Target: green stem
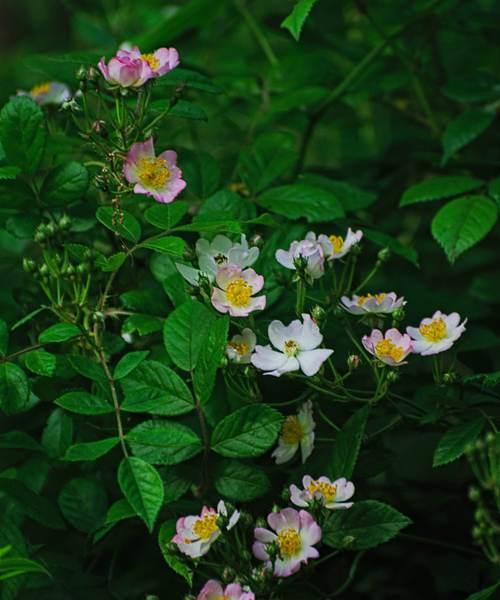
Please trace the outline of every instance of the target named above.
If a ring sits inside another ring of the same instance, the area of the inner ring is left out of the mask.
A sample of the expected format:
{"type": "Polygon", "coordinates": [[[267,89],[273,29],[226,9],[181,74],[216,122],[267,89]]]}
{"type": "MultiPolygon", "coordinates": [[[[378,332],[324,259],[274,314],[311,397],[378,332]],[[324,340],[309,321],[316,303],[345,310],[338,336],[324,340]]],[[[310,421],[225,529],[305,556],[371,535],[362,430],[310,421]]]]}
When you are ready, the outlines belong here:
{"type": "Polygon", "coordinates": [[[301,316],[304,310],[305,299],[306,295],[306,287],[304,282],[300,278],[297,283],[296,311],[297,316],[301,316]]]}
{"type": "Polygon", "coordinates": [[[271,66],[275,67],[279,62],[274,52],[257,22],[252,15],[247,9],[245,4],[240,0],[234,0],[234,4],[244,19],[248,27],[255,37],[271,66]]]}

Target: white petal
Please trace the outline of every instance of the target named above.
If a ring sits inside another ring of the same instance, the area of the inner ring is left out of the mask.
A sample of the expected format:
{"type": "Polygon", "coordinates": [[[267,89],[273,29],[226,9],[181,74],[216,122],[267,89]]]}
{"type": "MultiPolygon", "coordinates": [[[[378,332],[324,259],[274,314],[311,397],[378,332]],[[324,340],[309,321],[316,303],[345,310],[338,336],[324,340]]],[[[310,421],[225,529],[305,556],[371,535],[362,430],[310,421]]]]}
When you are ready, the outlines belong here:
{"type": "Polygon", "coordinates": [[[333,350],[327,349],[317,349],[315,350],[301,351],[297,356],[301,369],[305,375],[312,376],[317,373],[323,364],[333,352],[333,350]]]}
{"type": "Polygon", "coordinates": [[[252,356],[251,361],[253,365],[259,369],[266,371],[272,371],[281,367],[287,362],[287,358],[283,353],[275,351],[269,345],[265,346],[256,345],[255,352],[252,356]]]}
{"type": "Polygon", "coordinates": [[[299,344],[300,349],[306,351],[312,350],[316,348],[321,344],[323,337],[317,325],[308,314],[302,314],[303,322],[300,333],[296,339],[299,344]]]}

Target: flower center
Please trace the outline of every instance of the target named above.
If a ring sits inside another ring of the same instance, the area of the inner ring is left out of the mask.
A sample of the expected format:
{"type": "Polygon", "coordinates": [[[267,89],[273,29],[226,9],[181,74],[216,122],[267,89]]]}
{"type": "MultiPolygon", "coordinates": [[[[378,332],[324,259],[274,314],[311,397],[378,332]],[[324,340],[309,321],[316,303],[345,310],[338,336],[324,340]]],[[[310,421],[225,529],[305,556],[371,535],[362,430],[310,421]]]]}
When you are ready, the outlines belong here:
{"type": "Polygon", "coordinates": [[[141,54],[141,59],[145,61],[150,67],[153,71],[154,71],[159,68],[160,64],[160,63],[159,59],[155,57],[153,53],[148,53],[146,54],[141,54]]]}
{"type": "Polygon", "coordinates": [[[304,431],[302,426],[297,415],[292,415],[287,417],[286,418],[282,426],[281,437],[282,441],[286,444],[297,444],[301,441],[304,436],[304,431]]]}
{"type": "Polygon", "coordinates": [[[296,529],[288,528],[281,531],[278,535],[277,543],[281,557],[286,560],[295,556],[300,552],[302,544],[299,533],[296,529]]]}
{"type": "Polygon", "coordinates": [[[36,85],[31,89],[30,94],[35,97],[39,97],[41,95],[48,93],[50,89],[50,84],[49,82],[45,82],[40,84],[36,85]]]}
{"type": "Polygon", "coordinates": [[[243,356],[248,353],[249,349],[249,345],[243,342],[240,343],[231,341],[228,345],[236,351],[236,352],[239,356],[243,356]]]}
{"type": "Polygon", "coordinates": [[[219,253],[213,257],[215,262],[220,265],[221,264],[226,263],[228,259],[226,258],[228,257],[221,253],[219,253]]]}
{"type": "Polygon", "coordinates": [[[334,252],[338,252],[342,251],[344,243],[344,240],[342,236],[330,235],[329,237],[329,241],[331,242],[333,249],[334,252]]]}
{"type": "Polygon", "coordinates": [[[378,342],[375,347],[375,353],[377,357],[384,358],[390,358],[396,362],[400,362],[404,355],[404,351],[401,347],[397,346],[390,340],[385,339],[378,342]]]}
{"type": "Polygon", "coordinates": [[[371,298],[375,298],[377,304],[381,304],[387,295],[385,293],[381,293],[373,295],[369,292],[368,294],[360,296],[358,299],[357,303],[359,306],[363,306],[367,300],[371,298]]]}
{"type": "Polygon", "coordinates": [[[229,283],[225,291],[226,297],[229,302],[234,306],[238,307],[242,307],[247,306],[251,297],[252,293],[252,287],[242,278],[237,278],[229,283]]]}
{"type": "Polygon", "coordinates": [[[217,524],[217,520],[218,516],[217,513],[209,513],[200,518],[194,523],[193,528],[193,532],[202,540],[206,541],[215,533],[219,530],[217,524]]]}
{"type": "Polygon", "coordinates": [[[165,159],[152,157],[139,159],[137,166],[137,175],[141,183],[146,187],[155,189],[159,189],[163,187],[170,177],[170,172],[165,159]]]}
{"type": "Polygon", "coordinates": [[[424,324],[419,327],[419,331],[425,339],[431,342],[438,342],[446,338],[447,334],[447,329],[446,324],[442,318],[440,318],[435,320],[428,324],[424,324]]]}
{"type": "Polygon", "coordinates": [[[329,483],[318,481],[312,481],[307,488],[311,495],[317,493],[321,494],[326,502],[330,502],[334,500],[336,496],[337,489],[335,485],[329,483]]]}
{"type": "Polygon", "coordinates": [[[287,340],[284,345],[284,352],[287,357],[295,357],[299,350],[299,346],[297,342],[294,340],[287,340]]]}

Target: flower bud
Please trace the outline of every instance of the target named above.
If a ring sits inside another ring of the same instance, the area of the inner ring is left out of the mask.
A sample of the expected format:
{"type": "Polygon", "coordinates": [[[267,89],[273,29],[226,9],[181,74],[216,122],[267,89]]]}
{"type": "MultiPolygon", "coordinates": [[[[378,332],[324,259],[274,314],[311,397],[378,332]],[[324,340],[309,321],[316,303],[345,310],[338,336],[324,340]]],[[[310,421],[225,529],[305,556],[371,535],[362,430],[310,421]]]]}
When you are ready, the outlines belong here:
{"type": "Polygon", "coordinates": [[[456,373],[452,372],[448,372],[443,375],[443,383],[444,383],[449,385],[454,383],[457,381],[457,377],[456,373]]]}
{"type": "Polygon", "coordinates": [[[87,70],[85,66],[83,65],[81,65],[76,71],[75,76],[78,81],[82,81],[86,79],[87,74],[87,70]]]}
{"type": "Polygon", "coordinates": [[[56,232],[56,226],[53,222],[49,222],[45,227],[46,235],[49,237],[53,236],[56,232]]]}
{"type": "Polygon", "coordinates": [[[36,268],[36,263],[32,260],[25,257],[22,262],[23,270],[28,273],[32,273],[36,268]]]}
{"type": "Polygon", "coordinates": [[[89,66],[86,70],[86,79],[89,81],[97,81],[99,77],[99,73],[97,69],[96,70],[93,66],[89,66]]]}
{"type": "Polygon", "coordinates": [[[71,226],[72,222],[70,217],[68,215],[64,215],[59,219],[58,224],[60,229],[64,230],[68,230],[71,226]]]}
{"type": "Polygon", "coordinates": [[[476,502],[480,500],[481,496],[480,490],[476,487],[475,486],[471,486],[468,492],[468,496],[471,501],[476,502]]]}
{"type": "Polygon", "coordinates": [[[491,431],[486,434],[485,439],[486,444],[490,445],[494,444],[496,440],[496,436],[491,431]]]}
{"type": "Polygon", "coordinates": [[[480,527],[476,526],[475,525],[472,529],[472,535],[473,539],[477,541],[481,539],[482,535],[482,531],[480,527]]]}
{"type": "Polygon", "coordinates": [[[360,366],[361,360],[359,356],[360,355],[353,354],[348,356],[347,361],[347,365],[349,370],[351,371],[356,369],[360,366]]]}
{"type": "Polygon", "coordinates": [[[79,274],[84,274],[88,273],[89,269],[88,267],[88,263],[82,263],[78,265],[77,264],[76,271],[79,274]]]}
{"type": "Polygon", "coordinates": [[[39,270],[40,275],[44,276],[48,275],[49,271],[47,264],[46,265],[45,263],[40,266],[38,272],[39,270]]]}
{"type": "Polygon", "coordinates": [[[388,261],[391,255],[391,250],[387,247],[385,247],[378,252],[377,256],[379,261],[383,263],[388,261]]]}
{"type": "Polygon", "coordinates": [[[254,234],[250,239],[250,244],[251,246],[255,246],[260,248],[264,245],[264,241],[263,237],[259,234],[254,234]]]}
{"type": "Polygon", "coordinates": [[[287,487],[283,489],[281,495],[281,499],[284,501],[282,502],[288,503],[290,499],[290,491],[288,487],[287,487]]]}
{"type": "Polygon", "coordinates": [[[224,583],[229,583],[233,582],[236,576],[236,571],[232,568],[228,566],[226,566],[223,571],[222,574],[222,579],[224,583]]]}
{"type": "Polygon", "coordinates": [[[399,374],[395,369],[391,369],[387,375],[387,381],[390,383],[394,383],[398,381],[399,377],[399,374]]]}
{"type": "Polygon", "coordinates": [[[398,322],[402,321],[405,318],[406,314],[404,308],[400,307],[401,308],[396,309],[392,314],[393,321],[398,322]]]}
{"type": "Polygon", "coordinates": [[[259,528],[266,528],[267,526],[266,520],[264,518],[260,517],[258,517],[256,521],[256,527],[259,528]]]}
{"type": "Polygon", "coordinates": [[[311,313],[312,319],[320,326],[324,320],[326,315],[326,311],[320,306],[316,305],[312,308],[311,313]]]}
{"type": "Polygon", "coordinates": [[[35,232],[34,237],[35,238],[33,238],[35,242],[40,243],[44,242],[46,238],[45,232],[43,230],[39,229],[35,232]]]}

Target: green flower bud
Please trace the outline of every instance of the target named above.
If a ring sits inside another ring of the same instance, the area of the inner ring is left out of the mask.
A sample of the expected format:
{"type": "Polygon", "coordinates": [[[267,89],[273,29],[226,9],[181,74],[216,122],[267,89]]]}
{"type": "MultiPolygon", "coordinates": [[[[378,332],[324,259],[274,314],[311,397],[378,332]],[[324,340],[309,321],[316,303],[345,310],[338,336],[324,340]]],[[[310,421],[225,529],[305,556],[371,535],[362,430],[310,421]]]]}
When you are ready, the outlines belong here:
{"type": "Polygon", "coordinates": [[[234,581],[236,576],[236,571],[232,568],[228,566],[226,566],[223,571],[222,574],[222,581],[225,583],[230,583],[234,581]]]}
{"type": "Polygon", "coordinates": [[[321,306],[317,305],[316,305],[312,308],[311,313],[311,315],[314,321],[320,326],[324,320],[326,316],[326,312],[321,306]]]}
{"type": "Polygon", "coordinates": [[[481,539],[482,535],[482,531],[480,527],[474,526],[471,533],[472,533],[472,535],[473,539],[477,541],[481,539]]]}
{"type": "Polygon", "coordinates": [[[61,230],[67,230],[71,227],[72,223],[71,219],[68,215],[64,215],[59,219],[58,224],[61,230]]]}
{"type": "Polygon", "coordinates": [[[82,263],[78,265],[77,264],[76,271],[79,274],[84,274],[88,273],[88,264],[86,263],[82,263]]]}
{"type": "Polygon", "coordinates": [[[48,237],[49,237],[53,236],[56,232],[56,225],[52,222],[50,222],[45,226],[45,230],[48,237]]]}
{"type": "Polygon", "coordinates": [[[357,369],[360,366],[361,362],[359,355],[353,354],[348,356],[347,361],[347,366],[350,371],[357,369]]]}
{"type": "Polygon", "coordinates": [[[387,375],[387,381],[390,383],[394,383],[398,381],[399,377],[400,377],[399,372],[394,369],[391,369],[387,375]]]}
{"type": "Polygon", "coordinates": [[[383,263],[388,261],[391,255],[391,250],[387,247],[384,248],[378,252],[377,256],[379,261],[383,263]]]}
{"type": "Polygon", "coordinates": [[[45,232],[39,229],[39,230],[36,231],[33,238],[35,242],[40,243],[44,242],[46,238],[45,232]]]}
{"type": "Polygon", "coordinates": [[[402,321],[405,318],[406,314],[404,308],[400,308],[396,309],[392,314],[393,321],[398,322],[402,321]]]}
{"type": "Polygon", "coordinates": [[[283,489],[281,495],[281,499],[282,499],[284,503],[288,503],[290,499],[290,491],[288,487],[287,487],[283,489]]]}
{"type": "Polygon", "coordinates": [[[455,383],[457,381],[457,377],[456,373],[452,372],[448,372],[443,375],[443,383],[444,383],[448,385],[455,383]]]}
{"type": "Polygon", "coordinates": [[[44,276],[48,275],[49,271],[48,265],[44,263],[39,267],[39,271],[40,275],[44,276]]]}
{"type": "Polygon", "coordinates": [[[76,71],[75,76],[78,81],[82,81],[85,79],[86,79],[87,74],[87,70],[85,66],[83,65],[81,65],[76,71]]]}
{"type": "Polygon", "coordinates": [[[32,260],[25,257],[22,262],[23,270],[28,273],[31,273],[35,271],[36,267],[36,263],[32,260]]]}
{"type": "Polygon", "coordinates": [[[496,440],[496,436],[492,432],[488,432],[485,437],[485,440],[486,444],[490,445],[494,444],[496,440]]]}
{"type": "Polygon", "coordinates": [[[475,486],[471,486],[468,492],[468,496],[471,501],[476,502],[480,500],[481,496],[480,490],[476,487],[475,486]]]}

